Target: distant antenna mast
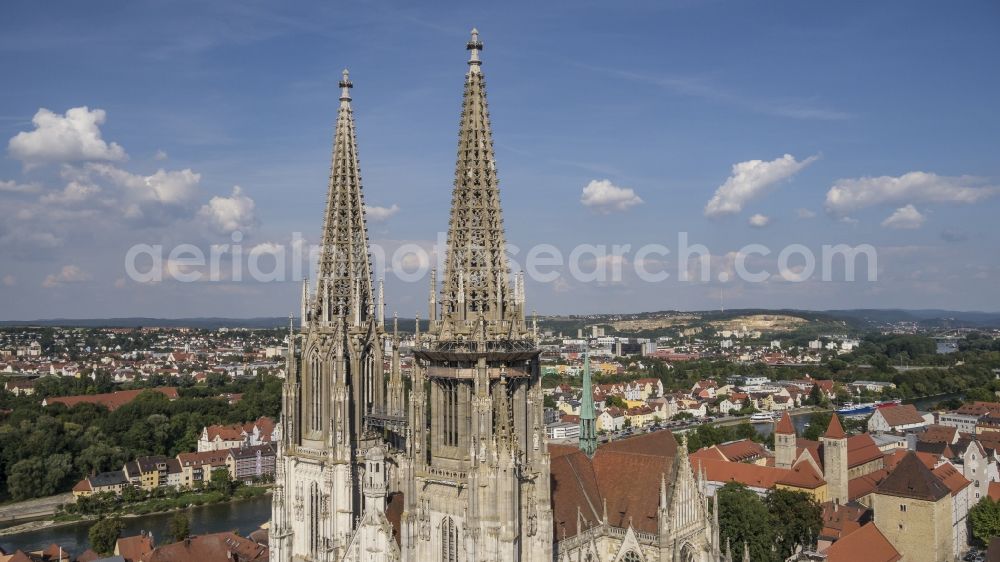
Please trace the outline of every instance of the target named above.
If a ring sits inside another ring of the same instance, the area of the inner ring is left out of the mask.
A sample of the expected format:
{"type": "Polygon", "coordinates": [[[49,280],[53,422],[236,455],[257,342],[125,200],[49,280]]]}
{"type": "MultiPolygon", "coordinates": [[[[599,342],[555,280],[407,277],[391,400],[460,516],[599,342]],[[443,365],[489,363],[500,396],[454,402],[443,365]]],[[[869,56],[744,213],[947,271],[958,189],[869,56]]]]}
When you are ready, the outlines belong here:
{"type": "Polygon", "coordinates": [[[720,287],[720,312],[724,314],[724,287],[720,287]]]}

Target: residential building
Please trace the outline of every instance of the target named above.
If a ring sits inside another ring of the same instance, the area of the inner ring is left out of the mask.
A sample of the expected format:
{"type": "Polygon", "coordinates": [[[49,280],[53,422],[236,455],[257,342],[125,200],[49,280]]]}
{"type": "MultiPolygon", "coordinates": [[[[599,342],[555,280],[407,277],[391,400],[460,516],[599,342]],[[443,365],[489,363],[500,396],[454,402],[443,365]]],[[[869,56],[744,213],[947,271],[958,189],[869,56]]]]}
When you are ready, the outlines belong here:
{"type": "Polygon", "coordinates": [[[953,559],[955,548],[953,522],[953,503],[950,489],[936,477],[914,452],[909,452],[877,487],[873,496],[873,509],[877,526],[907,562],[937,562],[953,559]]]}
{"type": "Polygon", "coordinates": [[[872,433],[879,432],[900,432],[925,427],[928,423],[912,404],[902,404],[889,407],[878,408],[868,420],[868,431],[872,433]]]}
{"type": "Polygon", "coordinates": [[[276,449],[271,443],[237,448],[228,450],[227,465],[231,477],[235,480],[243,482],[248,482],[274,476],[276,449]]]}
{"type": "Polygon", "coordinates": [[[122,470],[99,473],[85,478],[75,485],[72,491],[74,497],[78,498],[84,496],[88,496],[97,493],[109,492],[120,493],[129,482],[122,470]]]}
{"type": "Polygon", "coordinates": [[[955,412],[941,412],[938,416],[937,423],[941,425],[948,426],[956,428],[958,432],[970,434],[976,432],[976,425],[982,414],[974,414],[955,412]]]}
{"type": "Polygon", "coordinates": [[[177,457],[181,470],[181,485],[190,488],[194,488],[211,481],[212,474],[215,470],[224,469],[230,472],[229,457],[230,449],[219,451],[207,451],[187,453],[180,453],[177,457]]]}

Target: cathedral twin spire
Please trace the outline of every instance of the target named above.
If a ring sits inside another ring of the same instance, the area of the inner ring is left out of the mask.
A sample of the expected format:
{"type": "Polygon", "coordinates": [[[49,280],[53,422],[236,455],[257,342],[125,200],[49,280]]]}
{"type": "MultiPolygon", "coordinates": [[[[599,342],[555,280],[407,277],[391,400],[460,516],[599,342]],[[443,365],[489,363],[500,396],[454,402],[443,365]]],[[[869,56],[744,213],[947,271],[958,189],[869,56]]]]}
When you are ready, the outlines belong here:
{"type": "Polygon", "coordinates": [[[377,313],[382,314],[382,303],[374,304],[371,266],[369,259],[364,202],[350,89],[354,86],[345,68],[340,83],[341,93],[333,148],[331,168],[320,250],[319,267],[314,299],[309,296],[308,285],[304,285],[304,300],[310,301],[304,307],[304,316],[321,326],[343,324],[352,327],[359,327],[365,324],[377,313]]]}
{"type": "MultiPolygon", "coordinates": [[[[478,53],[484,48],[477,30],[473,29],[467,48],[470,52],[469,69],[466,75],[448,236],[448,244],[441,302],[441,321],[451,330],[462,333],[468,327],[469,337],[476,337],[477,323],[489,331],[489,338],[498,336],[505,320],[513,321],[521,315],[519,303],[510,285],[497,174],[484,78],[478,53]]],[[[522,287],[519,276],[515,282],[515,289],[522,287]]]]}
{"type": "MultiPolygon", "coordinates": [[[[453,332],[468,329],[471,338],[477,321],[493,337],[524,327],[524,278],[519,274],[511,280],[507,262],[504,230],[485,84],[479,55],[484,46],[474,28],[466,48],[471,51],[465,83],[443,284],[440,302],[436,299],[437,281],[433,273],[430,302],[432,328],[438,320],[438,308],[440,304],[440,318],[453,332]]],[[[341,91],[320,251],[318,277],[312,294],[306,282],[303,287],[303,318],[324,325],[344,324],[359,328],[374,316],[381,327],[384,315],[384,302],[380,283],[376,304],[369,256],[364,203],[350,90],[353,86],[346,69],[339,84],[341,91]]]]}

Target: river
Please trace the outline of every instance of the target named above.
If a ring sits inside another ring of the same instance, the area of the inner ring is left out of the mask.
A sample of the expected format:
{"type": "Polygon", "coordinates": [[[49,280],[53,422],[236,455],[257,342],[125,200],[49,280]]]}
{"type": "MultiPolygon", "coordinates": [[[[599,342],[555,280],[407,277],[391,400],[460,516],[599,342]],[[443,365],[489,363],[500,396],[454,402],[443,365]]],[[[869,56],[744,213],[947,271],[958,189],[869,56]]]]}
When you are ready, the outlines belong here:
{"type": "MultiPolygon", "coordinates": [[[[267,494],[248,500],[194,507],[183,512],[190,518],[192,534],[203,534],[234,530],[244,536],[255,530],[270,519],[271,495],[267,494]]],[[[7,553],[19,549],[27,552],[41,550],[54,543],[78,555],[89,547],[88,531],[93,522],[86,521],[68,525],[31,531],[0,537],[0,545],[7,553]]],[[[172,542],[167,536],[168,523],[175,512],[166,512],[122,519],[125,525],[122,536],[136,535],[143,531],[151,531],[157,544],[172,542]]]]}
{"type": "MultiPolygon", "coordinates": [[[[790,416],[798,435],[802,435],[808,423],[813,412],[806,412],[798,414],[792,413],[790,416]]],[[[765,423],[754,423],[752,424],[759,434],[766,439],[774,430],[775,424],[773,423],[763,422],[765,423]]]]}

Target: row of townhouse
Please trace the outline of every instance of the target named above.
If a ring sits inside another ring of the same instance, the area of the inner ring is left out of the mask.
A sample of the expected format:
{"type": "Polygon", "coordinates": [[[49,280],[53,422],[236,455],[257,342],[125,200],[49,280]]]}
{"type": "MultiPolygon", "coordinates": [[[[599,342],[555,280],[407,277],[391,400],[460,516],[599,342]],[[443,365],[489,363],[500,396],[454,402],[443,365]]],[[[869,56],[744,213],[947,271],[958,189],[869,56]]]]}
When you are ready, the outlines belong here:
{"type": "Polygon", "coordinates": [[[147,491],[162,488],[196,488],[210,481],[215,470],[225,470],[233,481],[248,482],[262,478],[273,477],[275,469],[276,449],[270,442],[259,445],[212,451],[181,453],[174,457],[158,455],[139,457],[125,464],[121,470],[100,473],[85,478],[76,484],[72,491],[76,498],[103,492],[121,493],[126,487],[130,486],[147,491]]]}
{"type": "Polygon", "coordinates": [[[272,442],[275,429],[275,421],[269,417],[263,416],[257,420],[243,424],[219,425],[206,426],[199,437],[197,448],[198,452],[223,450],[244,447],[250,447],[272,442]]]}

